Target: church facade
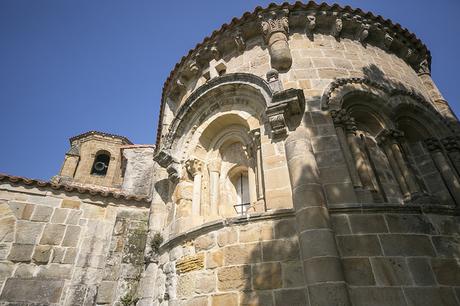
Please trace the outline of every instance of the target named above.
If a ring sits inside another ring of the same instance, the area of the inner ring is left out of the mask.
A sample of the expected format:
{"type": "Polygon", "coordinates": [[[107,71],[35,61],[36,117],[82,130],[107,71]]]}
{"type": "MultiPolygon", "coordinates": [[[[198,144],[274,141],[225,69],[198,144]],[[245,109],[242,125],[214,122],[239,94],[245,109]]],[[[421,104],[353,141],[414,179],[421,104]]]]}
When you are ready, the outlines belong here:
{"type": "Polygon", "coordinates": [[[405,28],[370,13],[336,5],[297,2],[259,7],[213,32],[175,65],[163,88],[156,145],[135,145],[126,137],[93,131],[72,137],[60,173],[47,182],[0,174],[0,303],[7,305],[350,305],[460,305],[460,123],[431,78],[431,54],[425,45],[405,28]]]}

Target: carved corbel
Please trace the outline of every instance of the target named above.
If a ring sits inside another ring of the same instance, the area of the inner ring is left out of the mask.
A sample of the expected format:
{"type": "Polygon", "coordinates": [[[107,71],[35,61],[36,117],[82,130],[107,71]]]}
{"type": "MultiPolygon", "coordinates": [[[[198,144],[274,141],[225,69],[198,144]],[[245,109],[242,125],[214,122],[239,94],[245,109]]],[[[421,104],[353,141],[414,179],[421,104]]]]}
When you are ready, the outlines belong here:
{"type": "Polygon", "coordinates": [[[335,23],[334,21],[331,33],[334,37],[338,38],[340,35],[343,28],[343,22],[341,18],[336,18],[335,23]]]}
{"type": "Polygon", "coordinates": [[[165,168],[168,174],[168,178],[174,182],[178,181],[180,177],[180,165],[178,161],[173,157],[169,151],[165,150],[159,150],[153,159],[162,167],[165,168]]]}
{"type": "Polygon", "coordinates": [[[370,29],[370,25],[365,23],[361,23],[358,29],[357,35],[357,39],[361,42],[363,43],[367,38],[369,34],[370,29]]]}
{"type": "Polygon", "coordinates": [[[292,65],[292,58],[289,47],[288,42],[289,23],[288,18],[289,10],[285,9],[279,11],[272,11],[259,15],[261,30],[265,41],[269,47],[269,51],[270,55],[272,68],[283,71],[287,71],[292,65]]]}
{"type": "Polygon", "coordinates": [[[243,39],[242,33],[240,29],[237,29],[236,31],[232,33],[232,38],[235,44],[237,49],[239,52],[243,52],[245,50],[246,46],[246,44],[244,38],[243,39]]]}
{"type": "Polygon", "coordinates": [[[304,95],[302,90],[296,89],[288,89],[283,91],[278,92],[273,95],[272,101],[269,105],[266,110],[266,114],[271,132],[272,138],[278,138],[283,137],[287,135],[288,127],[287,121],[294,115],[302,114],[305,108],[305,100],[304,95]]]}
{"type": "Polygon", "coordinates": [[[214,44],[210,47],[210,51],[212,55],[212,56],[215,60],[219,60],[221,58],[221,54],[216,45],[214,44]]]}
{"type": "Polygon", "coordinates": [[[418,68],[418,72],[417,70],[418,75],[428,74],[429,76],[431,73],[431,71],[429,62],[427,58],[425,58],[419,63],[418,68]]]}
{"type": "Polygon", "coordinates": [[[385,48],[388,50],[390,50],[393,44],[394,40],[394,39],[390,34],[386,33],[385,32],[384,42],[385,48]]]}
{"type": "Polygon", "coordinates": [[[307,32],[309,33],[313,33],[313,32],[316,27],[316,16],[312,15],[308,15],[307,18],[307,32]]]}
{"type": "Polygon", "coordinates": [[[267,80],[272,91],[272,92],[276,93],[275,92],[283,91],[281,90],[283,89],[281,81],[279,79],[279,73],[276,69],[272,69],[268,71],[266,75],[267,80]]]}

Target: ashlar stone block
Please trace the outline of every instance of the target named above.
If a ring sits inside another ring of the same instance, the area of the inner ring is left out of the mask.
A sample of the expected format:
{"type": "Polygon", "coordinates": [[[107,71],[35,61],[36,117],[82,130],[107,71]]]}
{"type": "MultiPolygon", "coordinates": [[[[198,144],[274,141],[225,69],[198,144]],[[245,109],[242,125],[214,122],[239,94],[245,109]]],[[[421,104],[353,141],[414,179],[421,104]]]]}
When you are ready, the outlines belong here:
{"type": "Polygon", "coordinates": [[[219,290],[224,291],[231,291],[236,290],[251,289],[251,266],[247,265],[236,266],[224,267],[217,269],[217,285],[219,290]]]}
{"type": "Polygon", "coordinates": [[[29,262],[31,259],[32,253],[34,249],[34,245],[26,244],[13,244],[7,259],[14,262],[29,262]]]}
{"type": "Polygon", "coordinates": [[[308,301],[306,297],[306,293],[304,289],[284,289],[286,290],[275,291],[275,305],[278,306],[282,306],[286,305],[293,306],[302,306],[309,305],[308,301]]]}
{"type": "Polygon", "coordinates": [[[43,223],[24,221],[20,220],[17,222],[16,229],[15,242],[21,244],[36,244],[39,238],[42,233],[44,227],[43,223]]]}
{"type": "Polygon", "coordinates": [[[50,220],[53,210],[53,208],[46,206],[41,205],[37,205],[35,208],[34,212],[29,220],[42,222],[47,222],[50,220]]]}
{"type": "Polygon", "coordinates": [[[80,236],[81,228],[80,226],[72,225],[68,225],[67,228],[64,238],[62,242],[62,246],[71,247],[76,247],[80,236]]]}
{"type": "Polygon", "coordinates": [[[49,262],[52,250],[52,247],[48,245],[40,245],[36,246],[32,257],[33,261],[38,264],[45,264],[49,262]]]}
{"type": "Polygon", "coordinates": [[[19,302],[30,302],[47,304],[58,303],[60,299],[61,293],[64,286],[64,280],[55,280],[31,278],[9,278],[6,282],[4,288],[0,297],[0,301],[19,302]]]}
{"type": "Polygon", "coordinates": [[[40,241],[40,244],[55,245],[59,245],[61,242],[65,232],[66,226],[61,224],[46,224],[43,234],[40,241]]]}
{"type": "Polygon", "coordinates": [[[252,277],[253,283],[253,288],[257,290],[261,290],[274,289],[282,287],[281,263],[277,262],[272,262],[268,263],[263,263],[255,264],[252,269],[253,279],[252,277]]]}

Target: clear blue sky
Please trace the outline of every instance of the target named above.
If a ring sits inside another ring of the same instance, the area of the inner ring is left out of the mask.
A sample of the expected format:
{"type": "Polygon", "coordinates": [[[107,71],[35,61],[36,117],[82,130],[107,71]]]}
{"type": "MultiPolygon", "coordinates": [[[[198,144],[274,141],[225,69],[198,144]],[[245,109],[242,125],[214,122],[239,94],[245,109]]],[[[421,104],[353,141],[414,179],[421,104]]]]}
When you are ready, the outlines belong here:
{"type": "MultiPolygon", "coordinates": [[[[0,172],[36,178],[48,179],[58,173],[68,146],[68,138],[88,130],[98,130],[126,136],[135,143],[154,143],[162,85],[177,61],[206,36],[234,17],[240,17],[245,11],[251,11],[258,5],[267,6],[269,1],[246,0],[206,1],[102,0],[0,0],[0,97],[2,126],[0,130],[0,172]]],[[[433,77],[444,95],[459,115],[460,92],[457,75],[460,70],[458,51],[460,47],[458,15],[460,4],[459,0],[353,1],[334,1],[378,14],[401,24],[417,35],[431,50],[433,58],[433,77]]]]}

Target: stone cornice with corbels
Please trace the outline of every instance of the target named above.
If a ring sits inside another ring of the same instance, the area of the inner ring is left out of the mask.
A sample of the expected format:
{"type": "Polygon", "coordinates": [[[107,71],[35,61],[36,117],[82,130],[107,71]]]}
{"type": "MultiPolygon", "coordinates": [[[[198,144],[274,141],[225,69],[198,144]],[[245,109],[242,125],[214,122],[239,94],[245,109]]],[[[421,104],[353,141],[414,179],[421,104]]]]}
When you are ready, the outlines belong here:
{"type": "Polygon", "coordinates": [[[431,55],[426,46],[413,34],[399,25],[368,12],[346,6],[319,4],[311,1],[307,3],[297,2],[293,4],[285,3],[280,5],[272,3],[266,8],[257,7],[252,13],[246,13],[240,18],[233,18],[230,24],[225,24],[193,49],[177,63],[164,84],[160,112],[157,143],[160,139],[164,104],[167,97],[170,93],[183,92],[184,79],[186,79],[202,70],[201,63],[206,63],[212,58],[216,59],[235,52],[240,53],[247,47],[245,42],[258,36],[266,37],[275,31],[282,31],[287,34],[290,28],[303,28],[307,34],[318,33],[332,35],[338,39],[342,37],[354,39],[366,44],[371,44],[396,54],[403,59],[419,73],[430,73],[431,55]],[[260,18],[268,15],[277,16],[274,22],[268,22],[266,17],[260,18]]]}

